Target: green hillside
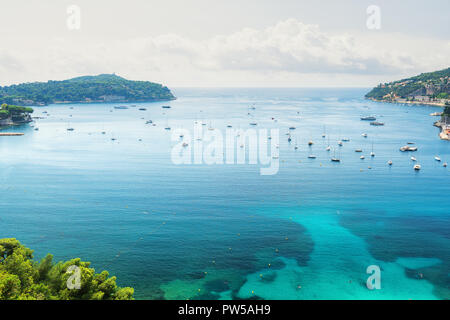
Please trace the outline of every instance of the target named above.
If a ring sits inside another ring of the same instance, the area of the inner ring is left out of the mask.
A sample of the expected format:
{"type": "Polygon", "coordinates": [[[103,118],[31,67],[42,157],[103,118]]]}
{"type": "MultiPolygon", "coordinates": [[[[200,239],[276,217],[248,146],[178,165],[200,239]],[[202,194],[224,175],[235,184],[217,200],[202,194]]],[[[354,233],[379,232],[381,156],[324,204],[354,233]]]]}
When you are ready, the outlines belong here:
{"type": "Polygon", "coordinates": [[[368,93],[364,97],[377,100],[396,101],[401,99],[409,101],[414,101],[418,99],[430,102],[444,100],[445,103],[450,97],[450,83],[449,79],[450,75],[450,68],[445,69],[433,72],[425,73],[412,77],[388,83],[381,84],[374,88],[368,93]]]}
{"type": "Polygon", "coordinates": [[[132,81],[113,74],[103,74],[95,76],[84,76],[62,81],[54,81],[29,83],[0,87],[0,103],[20,105],[38,105],[62,102],[139,102],[150,101],[171,100],[175,98],[168,88],[159,84],[146,81],[132,81]]]}

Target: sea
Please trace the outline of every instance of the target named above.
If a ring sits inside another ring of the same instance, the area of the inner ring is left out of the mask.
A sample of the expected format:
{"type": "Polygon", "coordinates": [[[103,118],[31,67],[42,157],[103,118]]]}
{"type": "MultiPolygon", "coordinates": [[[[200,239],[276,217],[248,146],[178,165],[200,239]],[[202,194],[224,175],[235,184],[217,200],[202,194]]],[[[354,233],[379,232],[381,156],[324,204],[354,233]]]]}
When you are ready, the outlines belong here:
{"type": "Polygon", "coordinates": [[[369,88],[175,88],[173,92],[177,99],[169,102],[134,103],[62,104],[34,107],[35,123],[2,130],[25,133],[17,137],[0,137],[0,238],[16,238],[33,250],[36,261],[51,253],[56,261],[79,257],[97,271],[108,270],[111,276],[116,276],[118,285],[134,287],[137,299],[450,299],[450,168],[442,165],[450,160],[450,142],[440,140],[431,113],[441,111],[439,107],[382,103],[363,99],[369,88]],[[261,174],[262,163],[247,160],[243,163],[221,161],[176,163],[173,156],[191,150],[196,142],[206,147],[212,141],[194,139],[194,130],[200,123],[201,135],[217,131],[225,138],[227,128],[243,132],[273,132],[270,151],[277,151],[277,170],[271,174],[261,174]],[[385,126],[373,126],[359,117],[373,115],[385,126]],[[415,152],[400,152],[399,148],[409,143],[419,149],[415,152]],[[338,157],[341,162],[331,162],[331,157],[338,157]],[[420,164],[421,170],[413,170],[414,164],[420,164]],[[180,141],[187,142],[180,152],[180,141]]]}

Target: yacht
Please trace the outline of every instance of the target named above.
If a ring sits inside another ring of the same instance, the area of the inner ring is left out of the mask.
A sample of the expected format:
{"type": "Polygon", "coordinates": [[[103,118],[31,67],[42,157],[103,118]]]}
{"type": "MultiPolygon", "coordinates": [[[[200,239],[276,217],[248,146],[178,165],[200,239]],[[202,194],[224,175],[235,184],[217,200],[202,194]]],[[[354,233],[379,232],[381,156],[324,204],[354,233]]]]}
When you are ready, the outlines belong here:
{"type": "Polygon", "coordinates": [[[417,161],[417,160],[415,157],[411,157],[412,162],[413,161],[417,161]]]}
{"type": "Polygon", "coordinates": [[[316,159],[316,156],[314,155],[309,155],[308,158],[312,159],[316,159]]]}
{"type": "Polygon", "coordinates": [[[365,159],[365,158],[362,154],[360,157],[361,160],[365,159]]]}
{"type": "Polygon", "coordinates": [[[421,167],[419,164],[415,164],[417,165],[414,165],[414,170],[418,171],[419,169],[420,171],[421,167]]]}
{"type": "Polygon", "coordinates": [[[313,141],[310,140],[308,143],[309,146],[313,145],[313,141]]]}
{"type": "Polygon", "coordinates": [[[364,116],[360,118],[361,120],[366,121],[375,121],[376,119],[376,117],[374,116],[364,116]]]}
{"type": "Polygon", "coordinates": [[[404,152],[409,151],[413,151],[413,152],[418,150],[418,148],[416,147],[411,147],[407,145],[402,147],[401,146],[400,151],[404,152]]]}
{"type": "Polygon", "coordinates": [[[326,148],[326,151],[330,151],[331,149],[330,145],[329,147],[328,145],[326,148]]]}
{"type": "Polygon", "coordinates": [[[435,160],[440,162],[441,161],[440,157],[436,156],[435,156],[434,160],[435,158],[435,160]]]}
{"type": "Polygon", "coordinates": [[[443,167],[447,167],[447,163],[443,163],[443,167]]]}

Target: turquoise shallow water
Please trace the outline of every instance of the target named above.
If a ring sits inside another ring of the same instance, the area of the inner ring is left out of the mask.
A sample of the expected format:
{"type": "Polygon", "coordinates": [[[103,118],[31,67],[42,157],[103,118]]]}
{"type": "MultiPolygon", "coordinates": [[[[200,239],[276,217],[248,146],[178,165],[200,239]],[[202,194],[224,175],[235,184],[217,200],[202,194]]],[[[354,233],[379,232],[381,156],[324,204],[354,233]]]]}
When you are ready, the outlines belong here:
{"type": "Polygon", "coordinates": [[[233,299],[246,298],[282,299],[450,299],[450,265],[449,169],[433,159],[438,154],[444,162],[450,162],[450,143],[439,140],[429,113],[440,111],[437,107],[396,105],[364,101],[364,89],[177,89],[170,109],[161,109],[166,103],[145,103],[146,112],[132,107],[125,110],[113,109],[116,104],[56,105],[36,108],[35,115],[45,117],[35,122],[39,132],[27,126],[17,129],[26,133],[23,137],[0,137],[0,237],[15,237],[34,249],[38,258],[51,251],[60,260],[76,256],[91,261],[97,270],[106,269],[118,277],[120,285],[134,286],[138,299],[233,299]],[[170,159],[171,147],[176,144],[165,127],[193,129],[195,120],[202,120],[224,131],[227,124],[246,129],[252,121],[258,122],[258,128],[278,128],[280,132],[280,170],[275,176],[260,176],[260,165],[174,165],[170,159]],[[366,289],[366,267],[377,264],[381,270],[381,290],[366,289]],[[408,141],[414,141],[420,150],[414,154],[422,166],[421,172],[414,172],[408,155],[397,150],[408,141]],[[329,153],[325,150],[328,140],[321,137],[324,127],[342,162],[338,164],[331,163],[329,153]],[[373,114],[387,124],[383,127],[374,127],[358,119],[365,114],[373,114]],[[285,134],[290,126],[295,126],[290,144],[285,134]],[[366,159],[361,161],[355,148],[362,148],[366,159]],[[350,138],[341,148],[337,147],[337,139],[350,138]],[[390,159],[395,163],[391,168],[385,163],[390,159]],[[307,145],[309,139],[315,142],[311,149],[307,145]],[[145,124],[150,118],[157,126],[145,124]],[[376,156],[371,159],[372,142],[376,156]],[[317,159],[306,158],[313,152],[317,159]],[[253,103],[257,109],[248,110],[253,103]]]}

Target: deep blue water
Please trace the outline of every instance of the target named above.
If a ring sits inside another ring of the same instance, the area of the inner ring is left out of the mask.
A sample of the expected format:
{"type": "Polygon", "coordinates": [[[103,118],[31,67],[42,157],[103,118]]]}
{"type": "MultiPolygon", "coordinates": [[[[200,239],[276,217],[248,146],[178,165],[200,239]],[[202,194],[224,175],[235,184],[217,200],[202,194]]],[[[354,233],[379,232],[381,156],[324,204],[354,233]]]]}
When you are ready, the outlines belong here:
{"type": "Polygon", "coordinates": [[[167,103],[140,103],[125,110],[114,109],[118,104],[54,105],[35,108],[37,132],[28,126],[8,130],[25,132],[23,137],[0,137],[0,237],[14,237],[35,250],[35,257],[40,258],[50,251],[57,260],[79,257],[90,262],[97,271],[104,269],[117,276],[119,285],[134,287],[136,299],[211,299],[244,298],[287,299],[450,299],[450,179],[450,171],[441,164],[450,161],[450,143],[438,139],[438,129],[432,126],[436,118],[428,115],[439,107],[395,105],[363,100],[364,89],[174,89],[177,100],[167,103]],[[194,122],[201,120],[224,133],[227,123],[242,129],[250,128],[249,122],[258,122],[257,128],[278,128],[280,133],[279,150],[280,171],[274,175],[260,175],[260,164],[175,165],[171,160],[172,131],[182,128],[193,130],[194,122]],[[366,268],[376,264],[381,270],[381,290],[368,290],[366,268]],[[423,168],[415,173],[409,154],[400,152],[398,148],[413,140],[419,149],[414,155],[423,168]],[[358,118],[374,113],[386,126],[374,127],[358,118]],[[285,134],[290,126],[295,126],[290,144],[285,134]],[[329,161],[334,153],[342,159],[340,165],[329,161]],[[338,148],[337,141],[345,137],[351,140],[338,148]],[[355,148],[361,148],[366,158],[362,161],[355,148]],[[328,138],[335,151],[327,152],[328,138]],[[433,159],[437,154],[443,159],[440,163],[433,159]],[[156,126],[144,123],[151,118],[156,126]],[[306,144],[310,140],[315,142],[311,148],[306,144]],[[371,158],[372,143],[376,156],[371,158]],[[317,159],[307,159],[312,152],[317,159]],[[171,109],[162,109],[168,103],[171,109]]]}

